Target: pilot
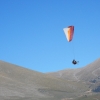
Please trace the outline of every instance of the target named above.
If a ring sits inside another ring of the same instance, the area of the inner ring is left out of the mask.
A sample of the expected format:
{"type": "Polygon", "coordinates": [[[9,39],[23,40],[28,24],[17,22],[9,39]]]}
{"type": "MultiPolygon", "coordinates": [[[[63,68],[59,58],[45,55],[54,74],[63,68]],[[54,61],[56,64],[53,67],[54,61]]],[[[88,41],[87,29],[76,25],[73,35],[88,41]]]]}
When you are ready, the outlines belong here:
{"type": "Polygon", "coordinates": [[[72,62],[74,65],[78,63],[78,61],[74,60],[72,62]]]}

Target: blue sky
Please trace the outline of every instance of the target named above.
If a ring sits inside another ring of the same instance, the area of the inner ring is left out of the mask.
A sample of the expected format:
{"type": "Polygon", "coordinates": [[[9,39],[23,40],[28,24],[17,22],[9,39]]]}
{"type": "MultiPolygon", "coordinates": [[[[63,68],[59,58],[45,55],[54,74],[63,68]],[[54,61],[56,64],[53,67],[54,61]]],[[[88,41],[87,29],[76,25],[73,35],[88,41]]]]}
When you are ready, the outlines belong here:
{"type": "Polygon", "coordinates": [[[34,70],[41,72],[52,72],[69,68],[76,68],[83,67],[88,64],[99,58],[100,58],[100,0],[68,0],[0,0],[0,59],[4,61],[8,62],[28,68],[34,70]],[[69,43],[67,40],[63,31],[63,27],[64,28],[70,25],[74,25],[75,29],[73,41],[69,43]],[[74,65],[71,63],[74,58],[75,55],[75,59],[79,61],[79,65],[74,65]],[[74,48],[74,53],[73,50],[73,46],[74,48]]]}

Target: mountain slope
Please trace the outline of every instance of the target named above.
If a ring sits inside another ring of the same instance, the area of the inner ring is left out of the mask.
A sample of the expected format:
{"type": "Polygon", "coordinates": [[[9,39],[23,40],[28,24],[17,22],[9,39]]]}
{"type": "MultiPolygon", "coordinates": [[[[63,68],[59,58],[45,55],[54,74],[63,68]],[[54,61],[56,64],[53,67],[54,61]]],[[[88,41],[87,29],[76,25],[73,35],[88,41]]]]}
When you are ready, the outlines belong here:
{"type": "Polygon", "coordinates": [[[23,100],[21,99],[28,100],[47,100],[47,99],[54,100],[61,100],[63,98],[70,97],[74,97],[80,95],[86,91],[89,90],[88,86],[81,82],[71,81],[63,79],[60,79],[56,77],[42,73],[27,69],[19,66],[2,61],[0,61],[0,98],[2,98],[2,100],[23,100]]]}
{"type": "Polygon", "coordinates": [[[57,77],[61,79],[67,79],[65,80],[75,81],[79,82],[80,81],[86,84],[88,84],[91,89],[95,92],[100,92],[100,58],[98,59],[92,63],[87,65],[88,66],[82,67],[84,68],[72,69],[68,69],[56,72],[51,73],[47,73],[48,75],[57,77]]]}
{"type": "Polygon", "coordinates": [[[97,60],[90,64],[82,68],[80,72],[77,73],[77,77],[78,75],[81,80],[90,81],[94,78],[100,77],[100,59],[97,59],[97,60]]]}

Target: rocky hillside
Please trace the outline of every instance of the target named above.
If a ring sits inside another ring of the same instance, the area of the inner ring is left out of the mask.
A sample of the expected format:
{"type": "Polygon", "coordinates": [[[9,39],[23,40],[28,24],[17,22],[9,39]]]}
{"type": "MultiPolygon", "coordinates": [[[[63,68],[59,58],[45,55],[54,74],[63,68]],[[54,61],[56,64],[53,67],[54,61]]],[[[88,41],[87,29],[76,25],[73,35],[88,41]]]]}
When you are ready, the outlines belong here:
{"type": "Polygon", "coordinates": [[[79,82],[80,81],[85,83],[89,85],[89,88],[90,86],[92,90],[96,92],[100,92],[100,59],[95,60],[97,61],[92,62],[92,63],[87,65],[87,66],[81,68],[75,69],[68,69],[52,73],[48,73],[48,75],[60,78],[61,79],[63,79],[73,81],[78,81],[79,82]]]}
{"type": "Polygon", "coordinates": [[[0,61],[0,100],[67,100],[72,99],[86,95],[90,96],[92,94],[99,93],[100,91],[100,59],[99,59],[94,62],[82,68],[78,69],[69,69],[56,72],[52,73],[42,73],[24,68],[23,67],[12,64],[2,61],[0,61]]]}

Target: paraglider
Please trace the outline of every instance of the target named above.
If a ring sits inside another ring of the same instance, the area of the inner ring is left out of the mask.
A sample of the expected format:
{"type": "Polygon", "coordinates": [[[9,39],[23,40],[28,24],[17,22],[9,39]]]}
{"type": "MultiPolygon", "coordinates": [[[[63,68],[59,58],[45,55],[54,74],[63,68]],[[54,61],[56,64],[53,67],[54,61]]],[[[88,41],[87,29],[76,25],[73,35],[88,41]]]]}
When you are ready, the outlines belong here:
{"type": "MultiPolygon", "coordinates": [[[[68,26],[68,27],[63,29],[68,42],[71,42],[73,40],[74,30],[74,26],[68,26]]],[[[79,62],[74,59],[74,60],[71,62],[75,65],[79,62]]]]}
{"type": "Polygon", "coordinates": [[[74,60],[72,62],[74,65],[78,63],[78,61],[74,60]]]}

